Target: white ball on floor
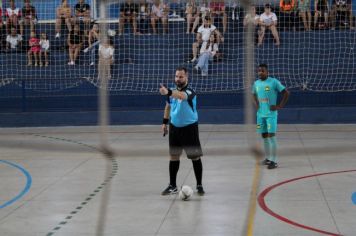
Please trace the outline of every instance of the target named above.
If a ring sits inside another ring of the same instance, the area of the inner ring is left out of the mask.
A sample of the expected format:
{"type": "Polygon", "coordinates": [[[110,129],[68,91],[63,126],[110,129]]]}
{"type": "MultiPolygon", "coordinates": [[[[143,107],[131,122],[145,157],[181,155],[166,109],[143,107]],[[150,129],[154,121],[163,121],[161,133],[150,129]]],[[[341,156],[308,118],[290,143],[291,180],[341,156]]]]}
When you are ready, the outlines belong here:
{"type": "Polygon", "coordinates": [[[111,29],[107,29],[109,30],[107,32],[108,36],[112,37],[116,35],[116,31],[111,29]]]}
{"type": "Polygon", "coordinates": [[[193,195],[193,190],[190,186],[186,185],[183,185],[179,193],[179,198],[184,201],[186,201],[190,199],[193,195]]]}

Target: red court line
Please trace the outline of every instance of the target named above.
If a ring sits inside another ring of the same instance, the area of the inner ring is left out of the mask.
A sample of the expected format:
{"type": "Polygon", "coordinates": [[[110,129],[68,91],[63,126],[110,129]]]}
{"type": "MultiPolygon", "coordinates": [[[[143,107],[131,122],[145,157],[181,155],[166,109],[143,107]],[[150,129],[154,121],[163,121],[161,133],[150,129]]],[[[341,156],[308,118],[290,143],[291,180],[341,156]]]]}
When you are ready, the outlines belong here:
{"type": "Polygon", "coordinates": [[[336,236],[342,236],[341,234],[335,233],[330,232],[315,228],[305,225],[298,223],[280,215],[271,210],[267,205],[265,201],[265,198],[269,192],[270,192],[274,189],[281,186],[282,185],[296,181],[303,179],[314,177],[318,176],[335,174],[351,172],[355,172],[356,170],[355,168],[354,170],[350,170],[331,172],[327,172],[314,174],[295,178],[284,181],[271,186],[265,189],[259,194],[258,198],[258,202],[260,206],[265,212],[278,219],[284,222],[292,225],[298,227],[308,230],[320,233],[325,235],[336,236]]]}

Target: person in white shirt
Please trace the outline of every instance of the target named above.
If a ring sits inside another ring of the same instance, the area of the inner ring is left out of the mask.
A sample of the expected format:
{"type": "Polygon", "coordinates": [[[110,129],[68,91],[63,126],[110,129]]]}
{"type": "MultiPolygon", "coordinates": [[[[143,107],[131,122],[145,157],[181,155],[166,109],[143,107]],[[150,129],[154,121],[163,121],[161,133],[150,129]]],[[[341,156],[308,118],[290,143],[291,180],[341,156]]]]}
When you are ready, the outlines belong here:
{"type": "Polygon", "coordinates": [[[10,34],[10,29],[13,27],[17,29],[19,24],[19,20],[21,16],[21,12],[20,8],[16,7],[15,4],[14,0],[10,0],[9,5],[10,3],[10,7],[7,8],[5,13],[6,19],[7,17],[6,24],[7,33],[10,34]]]}
{"type": "Polygon", "coordinates": [[[6,41],[7,43],[7,49],[13,51],[19,51],[20,49],[23,38],[22,37],[19,33],[18,35],[15,27],[11,28],[11,34],[7,35],[6,41]]]}
{"type": "Polygon", "coordinates": [[[217,42],[215,33],[212,33],[208,41],[204,41],[202,45],[200,50],[200,54],[199,59],[197,65],[193,68],[197,71],[201,70],[201,75],[203,76],[207,76],[208,74],[208,66],[210,61],[212,61],[214,56],[216,56],[216,55],[218,51],[218,44],[217,42]]]}
{"type": "Polygon", "coordinates": [[[264,36],[266,29],[272,30],[271,31],[273,36],[276,42],[275,43],[276,46],[279,46],[280,44],[279,36],[277,30],[277,17],[275,13],[271,12],[271,8],[270,4],[266,4],[264,13],[260,16],[259,23],[261,27],[261,30],[258,41],[258,46],[261,46],[264,38],[264,36]]]}
{"type": "Polygon", "coordinates": [[[259,23],[260,16],[257,14],[256,13],[256,8],[255,6],[251,6],[249,11],[250,12],[246,14],[244,18],[243,24],[245,27],[249,25],[250,24],[254,24],[252,25],[257,26],[259,23]]]}
{"type": "Polygon", "coordinates": [[[111,66],[114,62],[114,52],[115,50],[113,46],[113,40],[109,37],[107,38],[102,40],[102,43],[100,43],[99,48],[99,67],[100,65],[102,69],[103,67],[103,72],[102,76],[104,76],[109,79],[111,78],[111,66]]]}
{"type": "Polygon", "coordinates": [[[43,66],[42,60],[42,56],[44,56],[45,60],[45,64],[43,64],[47,67],[49,65],[48,54],[50,46],[50,41],[49,43],[48,37],[46,33],[42,33],[41,36],[39,44],[40,44],[41,48],[40,54],[39,56],[40,66],[43,66]]]}
{"type": "Polygon", "coordinates": [[[167,4],[160,3],[160,0],[154,0],[154,4],[152,5],[151,16],[151,24],[153,31],[154,34],[157,34],[156,23],[159,19],[161,20],[163,27],[163,32],[164,34],[167,33],[168,29],[168,18],[169,8],[167,4]]]}
{"type": "Polygon", "coordinates": [[[204,19],[203,24],[198,28],[198,32],[196,36],[196,41],[193,43],[192,48],[193,58],[188,62],[195,62],[197,59],[198,54],[198,50],[199,46],[201,46],[203,42],[205,42],[209,40],[210,36],[212,33],[216,33],[216,39],[218,43],[224,42],[223,41],[224,39],[221,34],[214,25],[211,24],[211,20],[210,16],[206,16],[204,19]]]}

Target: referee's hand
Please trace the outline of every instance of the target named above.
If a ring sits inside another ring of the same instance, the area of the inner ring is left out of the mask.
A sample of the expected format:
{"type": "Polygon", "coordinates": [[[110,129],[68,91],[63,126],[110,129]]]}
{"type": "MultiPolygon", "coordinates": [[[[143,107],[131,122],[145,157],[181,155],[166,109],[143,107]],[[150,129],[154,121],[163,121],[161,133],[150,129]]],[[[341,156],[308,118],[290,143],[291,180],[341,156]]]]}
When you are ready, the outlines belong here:
{"type": "Polygon", "coordinates": [[[161,95],[167,95],[168,93],[168,89],[162,84],[160,84],[160,88],[159,91],[161,95]]]}
{"type": "Polygon", "coordinates": [[[162,124],[162,127],[163,137],[167,135],[168,133],[168,129],[167,124],[162,124]]]}

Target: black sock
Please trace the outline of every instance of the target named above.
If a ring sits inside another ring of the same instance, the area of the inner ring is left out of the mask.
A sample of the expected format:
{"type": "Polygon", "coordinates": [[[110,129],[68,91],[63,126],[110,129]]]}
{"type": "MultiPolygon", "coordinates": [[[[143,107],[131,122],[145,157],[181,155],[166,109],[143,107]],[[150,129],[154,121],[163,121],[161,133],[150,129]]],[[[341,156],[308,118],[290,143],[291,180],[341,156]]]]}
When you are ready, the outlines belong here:
{"type": "Polygon", "coordinates": [[[194,171],[197,183],[197,185],[202,185],[202,176],[203,168],[202,164],[201,159],[197,160],[192,160],[193,166],[194,171]]]}
{"type": "Polygon", "coordinates": [[[174,187],[176,187],[176,179],[179,168],[180,162],[179,160],[177,161],[170,161],[169,164],[169,169],[170,181],[170,185],[174,187]]]}

